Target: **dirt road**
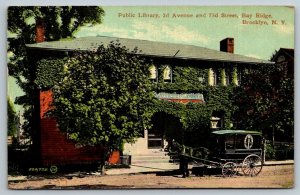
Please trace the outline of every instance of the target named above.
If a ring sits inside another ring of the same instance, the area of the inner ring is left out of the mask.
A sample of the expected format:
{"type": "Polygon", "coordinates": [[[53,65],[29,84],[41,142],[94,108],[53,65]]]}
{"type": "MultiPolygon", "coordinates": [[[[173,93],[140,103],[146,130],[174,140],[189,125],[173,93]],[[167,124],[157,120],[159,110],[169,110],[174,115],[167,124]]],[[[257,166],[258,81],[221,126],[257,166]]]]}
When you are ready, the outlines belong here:
{"type": "Polygon", "coordinates": [[[11,189],[116,189],[125,188],[129,189],[144,188],[291,188],[294,184],[294,165],[282,165],[280,166],[265,166],[260,174],[255,177],[237,176],[230,178],[225,178],[217,175],[211,176],[197,177],[193,175],[187,178],[181,178],[181,175],[154,174],[155,173],[147,174],[121,175],[99,176],[91,175],[89,176],[68,178],[64,176],[52,179],[46,178],[38,178],[20,181],[9,181],[7,186],[11,189]]]}

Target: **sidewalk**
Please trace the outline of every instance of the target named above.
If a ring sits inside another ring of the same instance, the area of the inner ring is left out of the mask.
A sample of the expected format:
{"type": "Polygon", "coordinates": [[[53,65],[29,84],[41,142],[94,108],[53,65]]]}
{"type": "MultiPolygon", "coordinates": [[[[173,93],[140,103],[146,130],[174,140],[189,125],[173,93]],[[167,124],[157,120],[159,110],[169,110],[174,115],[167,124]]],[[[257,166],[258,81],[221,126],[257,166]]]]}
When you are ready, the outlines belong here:
{"type": "MultiPolygon", "coordinates": [[[[147,164],[142,165],[144,166],[133,164],[129,166],[132,168],[124,169],[115,169],[107,170],[106,173],[108,175],[130,174],[143,173],[159,172],[176,170],[180,169],[178,164],[168,163],[151,163],[147,164]]],[[[294,164],[294,160],[285,160],[283,161],[266,161],[264,165],[264,166],[268,166],[287,165],[292,165],[294,164]]],[[[189,165],[190,170],[192,166],[193,165],[189,165]]]]}
{"type": "Polygon", "coordinates": [[[283,165],[294,165],[294,160],[285,160],[281,161],[266,161],[264,164],[264,166],[268,166],[283,165]]]}

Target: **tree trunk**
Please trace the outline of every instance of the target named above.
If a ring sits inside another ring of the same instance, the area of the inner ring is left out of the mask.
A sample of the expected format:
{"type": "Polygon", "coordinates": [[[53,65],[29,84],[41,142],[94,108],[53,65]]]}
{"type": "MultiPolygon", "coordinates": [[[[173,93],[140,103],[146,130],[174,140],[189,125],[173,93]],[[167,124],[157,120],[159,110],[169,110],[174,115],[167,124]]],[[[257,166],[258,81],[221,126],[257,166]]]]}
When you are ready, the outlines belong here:
{"type": "Polygon", "coordinates": [[[45,25],[46,27],[45,22],[43,19],[39,18],[37,18],[36,21],[35,37],[36,44],[37,43],[44,42],[45,40],[45,34],[46,32],[45,25]]]}
{"type": "Polygon", "coordinates": [[[103,175],[104,177],[105,173],[105,163],[106,163],[109,151],[106,147],[104,147],[102,157],[100,162],[100,166],[99,169],[101,170],[99,170],[102,176],[103,175]]]}
{"type": "Polygon", "coordinates": [[[102,161],[101,160],[100,168],[100,172],[103,177],[105,174],[105,160],[104,162],[102,161]]]}

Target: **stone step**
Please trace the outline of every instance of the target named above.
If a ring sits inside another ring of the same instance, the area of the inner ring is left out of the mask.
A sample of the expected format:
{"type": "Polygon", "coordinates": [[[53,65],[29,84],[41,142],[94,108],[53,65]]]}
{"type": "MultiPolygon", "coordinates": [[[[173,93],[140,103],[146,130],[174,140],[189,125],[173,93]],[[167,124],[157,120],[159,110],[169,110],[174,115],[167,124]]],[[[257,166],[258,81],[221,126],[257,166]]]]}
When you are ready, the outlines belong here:
{"type": "Polygon", "coordinates": [[[168,160],[170,159],[133,159],[135,160],[131,160],[131,162],[166,162],[166,163],[171,161],[168,160]]]}
{"type": "Polygon", "coordinates": [[[131,164],[160,164],[158,163],[163,164],[176,164],[178,163],[174,163],[167,161],[154,160],[150,161],[132,161],[131,164]]]}
{"type": "Polygon", "coordinates": [[[168,156],[168,153],[166,152],[158,152],[154,153],[146,152],[148,153],[138,154],[132,154],[135,156],[168,156]]]}
{"type": "Polygon", "coordinates": [[[174,164],[168,161],[163,161],[155,160],[157,161],[154,160],[152,161],[132,161],[131,164],[156,164],[161,163],[170,164],[174,164]]]}
{"type": "Polygon", "coordinates": [[[141,160],[150,160],[148,161],[155,160],[163,160],[167,161],[171,158],[168,156],[132,156],[131,159],[132,161],[141,160]]]}
{"type": "Polygon", "coordinates": [[[167,152],[164,151],[160,149],[148,149],[145,153],[141,154],[135,154],[131,156],[131,163],[139,165],[152,164],[156,166],[159,166],[160,164],[164,166],[168,166],[168,164],[172,164],[170,165],[174,164],[170,162],[170,157],[167,152]]]}
{"type": "Polygon", "coordinates": [[[131,160],[132,162],[143,161],[150,161],[148,162],[153,161],[158,161],[167,162],[171,159],[167,158],[132,158],[131,160]]]}
{"type": "Polygon", "coordinates": [[[134,163],[144,163],[142,164],[147,163],[172,163],[171,159],[168,157],[165,157],[161,158],[132,158],[131,162],[134,163]]]}
{"type": "Polygon", "coordinates": [[[146,155],[140,156],[136,155],[132,155],[131,158],[134,159],[150,159],[154,158],[154,159],[158,158],[167,159],[171,157],[167,155],[166,156],[164,155],[159,155],[161,156],[155,155],[157,156],[150,155],[146,155]]]}

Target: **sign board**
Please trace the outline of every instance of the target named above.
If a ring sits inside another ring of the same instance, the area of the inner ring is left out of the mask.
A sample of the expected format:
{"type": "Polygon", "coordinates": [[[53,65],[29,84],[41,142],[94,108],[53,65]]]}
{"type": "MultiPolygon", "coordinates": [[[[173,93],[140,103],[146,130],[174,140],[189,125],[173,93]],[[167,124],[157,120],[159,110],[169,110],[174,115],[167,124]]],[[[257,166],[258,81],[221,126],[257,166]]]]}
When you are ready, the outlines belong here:
{"type": "Polygon", "coordinates": [[[163,100],[174,102],[183,103],[185,104],[190,102],[195,103],[205,103],[203,94],[199,93],[187,93],[189,94],[183,93],[178,94],[176,93],[168,93],[162,92],[160,93],[156,93],[155,96],[157,98],[163,100]]]}

